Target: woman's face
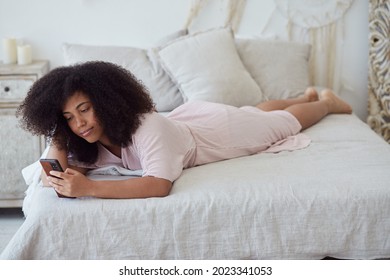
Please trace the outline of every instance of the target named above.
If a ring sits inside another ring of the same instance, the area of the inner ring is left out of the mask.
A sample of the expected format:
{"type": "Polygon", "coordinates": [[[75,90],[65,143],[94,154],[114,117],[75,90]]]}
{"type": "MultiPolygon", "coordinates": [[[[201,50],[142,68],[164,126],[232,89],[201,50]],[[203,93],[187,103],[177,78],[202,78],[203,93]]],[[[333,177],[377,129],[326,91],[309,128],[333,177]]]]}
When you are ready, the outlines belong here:
{"type": "Polygon", "coordinates": [[[81,92],[75,92],[65,103],[63,109],[63,115],[73,133],[84,139],[90,143],[107,140],[106,139],[103,128],[97,119],[95,113],[94,109],[90,100],[88,96],[81,92]]]}

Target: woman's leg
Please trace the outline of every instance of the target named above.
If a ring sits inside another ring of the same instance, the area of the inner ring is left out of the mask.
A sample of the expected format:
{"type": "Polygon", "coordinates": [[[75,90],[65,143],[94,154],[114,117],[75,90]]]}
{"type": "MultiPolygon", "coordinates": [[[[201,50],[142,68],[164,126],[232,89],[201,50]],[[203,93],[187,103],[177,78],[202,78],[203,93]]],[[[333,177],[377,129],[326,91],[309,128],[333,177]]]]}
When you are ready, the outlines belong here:
{"type": "Polygon", "coordinates": [[[315,88],[311,87],[307,88],[302,96],[296,98],[281,100],[271,100],[263,102],[255,106],[258,108],[264,111],[283,110],[292,105],[304,103],[318,101],[319,99],[318,94],[315,88]]]}
{"type": "Polygon", "coordinates": [[[328,114],[335,113],[345,113],[349,114],[352,113],[352,109],[350,105],[335,95],[331,90],[327,89],[322,90],[320,94],[320,100],[318,94],[315,88],[310,87],[305,90],[305,92],[303,96],[297,98],[282,100],[270,100],[256,105],[256,107],[264,111],[285,110],[294,115],[300,123],[303,130],[315,124],[328,114]]]}
{"type": "Polygon", "coordinates": [[[329,114],[337,113],[338,114],[348,114],[352,113],[352,109],[350,105],[338,97],[329,89],[326,89],[320,92],[320,100],[313,102],[308,102],[304,103],[296,104],[289,106],[284,109],[294,115],[300,123],[303,130],[313,125],[319,121],[324,117],[329,114]]]}

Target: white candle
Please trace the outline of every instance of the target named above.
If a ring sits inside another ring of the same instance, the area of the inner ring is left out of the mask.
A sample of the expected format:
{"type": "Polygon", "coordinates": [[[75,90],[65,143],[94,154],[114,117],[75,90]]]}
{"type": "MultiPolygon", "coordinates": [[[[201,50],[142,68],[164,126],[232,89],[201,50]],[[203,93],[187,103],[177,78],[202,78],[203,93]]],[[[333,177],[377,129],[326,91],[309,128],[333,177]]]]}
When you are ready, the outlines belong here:
{"type": "Polygon", "coordinates": [[[7,39],[3,39],[3,60],[4,64],[11,64],[16,63],[17,59],[17,50],[16,39],[12,38],[5,38],[7,39]]]}
{"type": "Polygon", "coordinates": [[[32,53],[31,46],[29,45],[20,45],[22,46],[17,46],[17,60],[19,65],[23,65],[30,64],[32,61],[32,53]]]}

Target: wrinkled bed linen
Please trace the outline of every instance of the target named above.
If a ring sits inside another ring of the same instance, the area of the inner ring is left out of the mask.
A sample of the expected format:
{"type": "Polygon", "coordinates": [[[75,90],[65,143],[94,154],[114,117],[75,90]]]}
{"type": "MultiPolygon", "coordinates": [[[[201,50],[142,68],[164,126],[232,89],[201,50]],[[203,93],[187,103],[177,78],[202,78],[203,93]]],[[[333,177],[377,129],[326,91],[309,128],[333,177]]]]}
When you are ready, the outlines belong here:
{"type": "MultiPolygon", "coordinates": [[[[74,199],[59,199],[53,190],[37,184],[30,184],[24,206],[26,220],[1,255],[1,259],[320,259],[326,256],[350,259],[390,258],[390,187],[390,146],[379,137],[354,115],[331,115],[304,132],[313,140],[308,148],[292,152],[266,153],[213,163],[184,170],[182,176],[175,182],[170,195],[164,198],[157,198],[121,200],[88,198],[74,199]]],[[[103,178],[123,179],[128,176],[93,175],[96,179],[103,178]]]]}

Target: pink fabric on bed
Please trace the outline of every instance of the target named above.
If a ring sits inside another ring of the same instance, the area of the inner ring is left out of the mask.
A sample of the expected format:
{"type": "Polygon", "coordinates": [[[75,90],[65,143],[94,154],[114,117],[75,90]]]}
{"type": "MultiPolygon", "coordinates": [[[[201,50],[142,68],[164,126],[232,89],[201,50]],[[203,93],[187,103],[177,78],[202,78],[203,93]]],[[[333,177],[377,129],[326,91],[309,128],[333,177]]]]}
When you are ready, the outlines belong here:
{"type": "Polygon", "coordinates": [[[264,112],[254,107],[247,106],[240,108],[226,105],[199,101],[184,104],[173,111],[166,117],[156,113],[146,114],[141,125],[133,136],[133,142],[131,146],[122,148],[121,158],[117,158],[102,146],[99,147],[99,157],[95,167],[101,167],[109,164],[117,164],[132,170],[143,169],[143,176],[153,176],[174,181],[179,177],[183,169],[198,165],[262,152],[270,148],[272,152],[278,152],[284,150],[293,150],[305,147],[310,143],[310,139],[301,134],[297,135],[302,127],[293,115],[285,111],[264,112]]]}

